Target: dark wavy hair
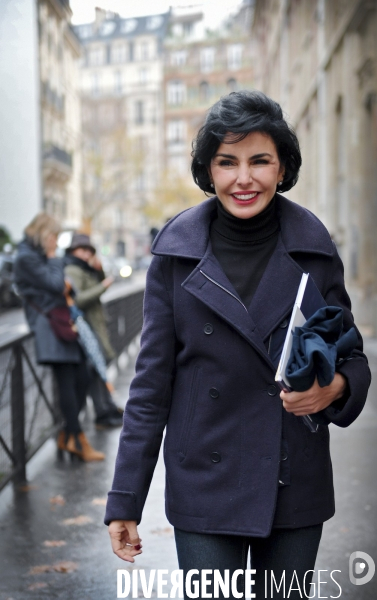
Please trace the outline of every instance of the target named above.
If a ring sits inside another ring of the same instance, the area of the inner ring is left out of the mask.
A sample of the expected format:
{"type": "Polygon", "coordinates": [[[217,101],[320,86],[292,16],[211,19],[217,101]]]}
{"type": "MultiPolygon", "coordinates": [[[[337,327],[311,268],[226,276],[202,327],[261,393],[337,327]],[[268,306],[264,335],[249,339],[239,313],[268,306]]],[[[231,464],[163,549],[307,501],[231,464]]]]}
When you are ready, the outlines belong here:
{"type": "Polygon", "coordinates": [[[235,143],[245,138],[249,133],[258,132],[269,135],[275,143],[280,163],[284,166],[285,171],[282,185],[278,187],[281,192],[288,191],[297,183],[299,171],[302,162],[299,144],[296,134],[284,118],[282,110],[279,104],[261,92],[241,90],[223,97],[210,108],[205,121],[193,143],[191,171],[195,182],[203,191],[213,194],[208,168],[219,147],[222,142],[235,143]]]}

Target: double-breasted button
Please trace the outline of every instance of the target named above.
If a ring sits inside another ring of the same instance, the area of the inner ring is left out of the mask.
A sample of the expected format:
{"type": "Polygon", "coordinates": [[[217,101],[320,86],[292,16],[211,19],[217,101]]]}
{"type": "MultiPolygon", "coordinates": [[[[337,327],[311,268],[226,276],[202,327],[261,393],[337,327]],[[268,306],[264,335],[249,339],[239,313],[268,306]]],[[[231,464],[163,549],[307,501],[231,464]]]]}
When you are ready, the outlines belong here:
{"type": "Polygon", "coordinates": [[[280,327],[281,328],[286,328],[288,325],[288,319],[285,319],[281,322],[280,327]]]}
{"type": "Polygon", "coordinates": [[[280,456],[280,460],[283,461],[287,460],[288,456],[287,452],[283,451],[281,451],[280,456]]]}
{"type": "Polygon", "coordinates": [[[213,333],[213,327],[211,323],[206,323],[203,330],[206,335],[209,335],[213,333]]]}
{"type": "Polygon", "coordinates": [[[214,463],[219,463],[221,460],[221,455],[217,452],[212,452],[210,455],[211,461],[214,463]]]}
{"type": "Polygon", "coordinates": [[[277,387],[274,385],[270,385],[267,390],[268,395],[271,396],[275,396],[277,393],[277,387]]]}
{"type": "Polygon", "coordinates": [[[210,388],[209,393],[209,394],[211,398],[216,399],[219,397],[219,393],[218,389],[214,388],[210,388]]]}

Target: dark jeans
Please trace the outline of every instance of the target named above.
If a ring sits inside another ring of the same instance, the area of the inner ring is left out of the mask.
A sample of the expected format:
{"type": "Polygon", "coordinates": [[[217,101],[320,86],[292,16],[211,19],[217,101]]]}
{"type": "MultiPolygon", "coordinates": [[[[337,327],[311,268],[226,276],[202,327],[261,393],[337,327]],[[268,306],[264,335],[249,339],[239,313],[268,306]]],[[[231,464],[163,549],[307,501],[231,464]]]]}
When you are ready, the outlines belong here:
{"type": "MultiPolygon", "coordinates": [[[[247,568],[247,555],[250,548],[250,568],[257,571],[251,578],[256,581],[251,591],[256,594],[256,600],[268,598],[280,599],[289,597],[292,600],[305,598],[304,589],[308,596],[313,594],[310,584],[312,579],[310,572],[304,581],[305,573],[314,569],[323,524],[295,529],[274,529],[268,538],[259,538],[228,535],[202,534],[186,532],[175,528],[175,537],[178,556],[179,566],[186,573],[192,569],[203,570],[201,569],[220,570],[224,579],[224,570],[230,570],[230,580],[234,571],[247,568]],[[278,590],[284,572],[285,582],[278,590]],[[265,584],[265,571],[267,571],[267,588],[265,584]],[[288,597],[290,585],[292,588],[288,597]],[[294,571],[298,577],[296,581],[294,571]],[[272,575],[276,582],[275,586],[272,575]]],[[[241,576],[237,580],[237,592],[244,592],[244,582],[241,576]]],[[[211,584],[206,589],[207,593],[213,594],[213,588],[211,584]]],[[[220,589],[219,598],[225,598],[220,589]]],[[[230,598],[236,598],[230,591],[230,598]]],[[[196,576],[196,580],[200,580],[200,576],[196,576]]]]}
{"type": "Polygon", "coordinates": [[[106,385],[95,370],[91,368],[89,391],[89,395],[92,399],[97,419],[104,417],[115,415],[119,416],[118,410],[106,385]]]}
{"type": "Polygon", "coordinates": [[[85,404],[89,381],[89,375],[85,359],[78,364],[64,363],[53,363],[53,370],[57,381],[59,400],[59,404],[65,423],[65,429],[67,434],[77,434],[81,432],[81,428],[79,420],[79,414],[85,404]]]}

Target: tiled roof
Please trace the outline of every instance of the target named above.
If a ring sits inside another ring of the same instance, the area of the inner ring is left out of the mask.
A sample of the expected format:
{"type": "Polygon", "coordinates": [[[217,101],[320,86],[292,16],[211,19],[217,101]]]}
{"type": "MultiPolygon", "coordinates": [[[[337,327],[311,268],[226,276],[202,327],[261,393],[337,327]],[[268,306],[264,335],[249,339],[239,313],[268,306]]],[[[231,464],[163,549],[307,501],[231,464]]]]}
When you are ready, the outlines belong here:
{"type": "Polygon", "coordinates": [[[95,23],[84,24],[75,26],[74,30],[82,43],[98,40],[104,41],[109,39],[120,38],[131,38],[136,36],[152,34],[158,37],[163,37],[166,33],[170,12],[162,14],[124,19],[117,16],[114,18],[104,20],[96,32],[95,27],[95,23]]]}

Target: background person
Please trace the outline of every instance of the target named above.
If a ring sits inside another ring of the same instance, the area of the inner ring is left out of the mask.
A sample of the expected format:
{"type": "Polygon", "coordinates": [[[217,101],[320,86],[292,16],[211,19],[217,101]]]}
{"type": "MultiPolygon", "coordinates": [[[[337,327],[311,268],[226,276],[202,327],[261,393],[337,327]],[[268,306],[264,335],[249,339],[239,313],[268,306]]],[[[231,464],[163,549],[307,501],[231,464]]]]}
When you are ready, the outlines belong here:
{"type": "MultiPolygon", "coordinates": [[[[75,302],[79,309],[83,311],[85,318],[98,338],[107,362],[108,363],[116,357],[115,353],[111,345],[107,329],[104,310],[100,300],[101,295],[105,292],[114,281],[113,277],[106,277],[94,247],[91,243],[89,236],[78,232],[73,234],[70,246],[67,250],[64,262],[66,276],[73,285],[75,293],[75,302]]],[[[105,384],[94,369],[91,369],[91,379],[89,389],[89,394],[92,398],[96,414],[96,424],[98,428],[105,427],[116,427],[122,425],[123,413],[115,404],[105,384]]]]}
{"type": "MultiPolygon", "coordinates": [[[[147,275],[141,348],[126,408],[112,489],[109,493],[105,521],[109,527],[113,550],[121,559],[132,562],[142,549],[137,531],[165,427],[164,456],[166,468],[166,514],[174,528],[179,564],[185,572],[191,569],[245,570],[248,549],[256,572],[255,597],[264,598],[264,573],[272,570],[278,583],[284,573],[289,583],[296,572],[301,590],[310,595],[310,576],[303,582],[305,573],[314,568],[323,522],[334,515],[334,496],[328,426],[330,422],[346,428],[362,411],[370,382],[370,374],[360,335],[353,354],[339,365],[332,383],[320,389],[317,382],[306,392],[279,393],[274,378],[302,273],[309,271],[327,303],[343,308],[344,332],[354,325],[344,284],[342,263],[326,228],[312,213],[276,192],[289,190],[297,182],[301,159],[297,137],[285,121],[280,106],[260,92],[239,91],[222,98],[211,108],[193,146],[192,177],[203,191],[217,195],[171,219],[159,233],[152,249],[154,257],[147,275]],[[310,414],[320,422],[318,433],[311,433],[299,416],[310,414]]],[[[289,598],[302,598],[302,592],[294,585],[289,598]]],[[[283,588],[274,597],[285,598],[283,588]]]]}
{"type": "Polygon", "coordinates": [[[35,337],[37,360],[39,364],[51,365],[57,381],[59,404],[65,423],[64,430],[58,435],[58,449],[80,457],[84,461],[104,460],[104,454],[93,449],[82,430],[78,415],[85,404],[89,380],[85,357],[77,341],[65,341],[57,336],[51,327],[51,321],[47,314],[53,308],[66,306],[65,294],[68,290],[65,280],[62,260],[55,255],[60,226],[52,217],[44,213],[39,213],[24,230],[25,237],[19,246],[14,268],[17,287],[22,298],[28,324],[35,337]]]}

